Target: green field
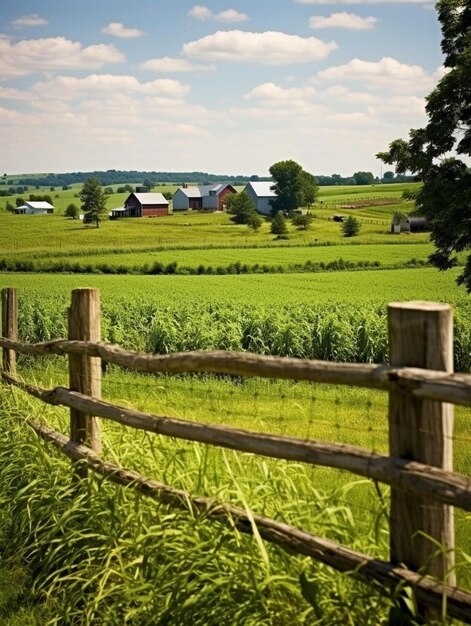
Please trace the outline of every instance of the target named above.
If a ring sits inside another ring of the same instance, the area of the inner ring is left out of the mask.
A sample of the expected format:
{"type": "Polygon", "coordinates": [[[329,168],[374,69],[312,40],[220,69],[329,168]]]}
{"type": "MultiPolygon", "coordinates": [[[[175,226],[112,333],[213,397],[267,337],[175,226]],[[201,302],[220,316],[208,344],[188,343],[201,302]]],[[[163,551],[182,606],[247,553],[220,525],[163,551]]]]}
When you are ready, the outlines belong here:
{"type": "MultiPolygon", "coordinates": [[[[460,269],[439,272],[431,267],[403,267],[416,262],[425,263],[433,248],[427,234],[394,236],[389,233],[393,210],[410,211],[412,204],[399,202],[402,192],[414,184],[321,188],[312,230],[291,232],[288,241],[275,241],[266,222],[258,233],[232,224],[226,214],[185,213],[157,219],[104,221],[98,230],[60,216],[11,216],[0,210],[0,259],[30,261],[45,269],[59,263],[132,268],[156,262],[190,268],[226,266],[237,263],[275,268],[276,273],[216,275],[122,275],[47,273],[0,273],[0,287],[18,287],[20,300],[20,338],[27,342],[67,336],[67,308],[73,287],[99,287],[102,305],[102,339],[128,348],[158,353],[198,349],[224,349],[342,361],[386,362],[388,357],[386,307],[390,301],[429,300],[451,303],[455,312],[454,368],[471,372],[471,298],[455,281],[460,269]],[[361,235],[346,241],[332,215],[353,213],[362,223],[361,235]],[[341,209],[341,203],[380,196],[398,198],[394,205],[341,209]],[[324,271],[326,264],[341,260],[395,269],[324,271]],[[307,262],[325,265],[310,273],[291,270],[307,262]]],[[[307,558],[296,557],[197,515],[156,505],[98,479],[85,481],[79,494],[70,478],[70,464],[32,436],[23,419],[33,416],[66,433],[69,427],[69,414],[64,408],[48,407],[0,384],[0,501],[0,584],[4,578],[10,583],[0,601],[0,622],[8,626],[68,624],[207,626],[321,626],[340,624],[371,626],[386,622],[391,602],[374,591],[307,558]]],[[[103,441],[105,457],[191,493],[211,496],[290,523],[381,558],[388,558],[388,490],[344,472],[268,459],[139,432],[103,422],[103,441]]],[[[354,445],[381,452],[388,451],[387,394],[369,390],[280,381],[190,375],[173,377],[136,375],[110,366],[103,379],[103,399],[155,414],[354,445]]],[[[68,384],[65,359],[19,357],[19,376],[46,387],[68,384]]],[[[470,475],[471,461],[468,432],[471,411],[457,408],[454,437],[455,470],[470,475]]],[[[457,512],[458,580],[461,585],[471,584],[469,516],[457,512]]],[[[52,198],[60,212],[74,199],[75,188],[52,198]]],[[[121,205],[127,194],[111,195],[108,207],[121,205]]]]}

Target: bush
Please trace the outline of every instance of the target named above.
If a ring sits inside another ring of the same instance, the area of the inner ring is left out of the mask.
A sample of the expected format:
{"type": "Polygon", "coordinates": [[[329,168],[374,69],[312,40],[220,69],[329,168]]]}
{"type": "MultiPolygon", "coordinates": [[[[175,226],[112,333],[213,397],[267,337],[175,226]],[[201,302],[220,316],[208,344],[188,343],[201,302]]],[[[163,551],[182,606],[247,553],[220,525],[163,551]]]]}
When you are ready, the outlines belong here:
{"type": "Polygon", "coordinates": [[[350,237],[357,236],[359,233],[361,225],[357,218],[352,216],[348,216],[341,226],[344,237],[350,237]]]}
{"type": "Polygon", "coordinates": [[[287,238],[288,233],[288,229],[285,216],[280,210],[273,219],[271,226],[271,233],[277,235],[281,238],[287,238]]]}

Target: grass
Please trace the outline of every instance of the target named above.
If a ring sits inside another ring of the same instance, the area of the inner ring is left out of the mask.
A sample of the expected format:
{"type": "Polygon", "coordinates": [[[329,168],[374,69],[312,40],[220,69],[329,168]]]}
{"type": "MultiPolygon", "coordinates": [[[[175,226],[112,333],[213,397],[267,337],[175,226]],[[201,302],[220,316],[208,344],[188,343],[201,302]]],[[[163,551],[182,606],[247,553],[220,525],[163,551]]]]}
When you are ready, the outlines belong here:
{"type": "Polygon", "coordinates": [[[459,308],[468,309],[471,303],[465,289],[455,284],[459,269],[442,272],[432,268],[392,270],[309,274],[214,276],[134,276],[70,275],[0,274],[0,287],[17,287],[21,294],[54,298],[65,303],[68,299],[71,289],[81,287],[95,287],[100,288],[104,302],[133,301],[163,306],[180,306],[193,303],[250,304],[256,305],[267,304],[278,308],[291,304],[310,304],[315,305],[341,303],[352,305],[367,304],[383,305],[390,301],[407,300],[431,300],[447,302],[459,308]]]}
{"type": "MultiPolygon", "coordinates": [[[[330,263],[341,259],[354,263],[362,263],[374,260],[381,266],[400,266],[413,260],[426,262],[433,249],[432,244],[424,242],[400,245],[394,244],[372,244],[367,246],[346,244],[329,246],[250,248],[226,248],[216,249],[208,248],[195,250],[189,249],[178,250],[172,249],[162,249],[157,251],[104,253],[85,255],[53,254],[46,256],[39,256],[35,261],[38,268],[49,268],[55,263],[64,263],[97,266],[136,268],[158,262],[167,265],[176,261],[179,267],[194,268],[201,266],[216,268],[236,263],[273,267],[288,269],[296,264],[315,263],[330,263]]],[[[17,256],[18,261],[24,257],[17,256]]]]}
{"type": "MultiPolygon", "coordinates": [[[[74,493],[67,462],[33,438],[21,422],[21,416],[35,415],[66,433],[69,419],[64,409],[47,407],[15,391],[3,395],[2,444],[0,450],[0,484],[8,494],[6,511],[14,517],[8,546],[2,545],[6,560],[21,557],[35,572],[32,596],[45,600],[49,624],[87,624],[150,626],[159,623],[214,626],[226,621],[238,625],[284,625],[377,624],[385,621],[391,601],[362,585],[306,558],[296,557],[201,517],[154,505],[128,492],[92,478],[74,493]],[[14,411],[16,420],[7,417],[14,411]]],[[[272,460],[137,432],[105,421],[103,427],[104,455],[176,487],[230,501],[258,513],[273,516],[381,558],[388,558],[388,535],[383,508],[374,485],[343,472],[272,460]]],[[[249,380],[244,382],[210,377],[154,377],[123,373],[111,367],[103,381],[104,398],[149,412],[271,432],[343,442],[385,452],[387,445],[386,395],[375,391],[298,383],[249,380]]],[[[60,359],[51,359],[32,369],[26,360],[20,374],[45,386],[67,383],[60,359]]],[[[470,412],[458,408],[456,420],[456,470],[470,473],[469,442],[466,435],[470,412]]],[[[470,552],[471,540],[466,516],[458,514],[457,535],[458,555],[470,552]]],[[[470,584],[469,566],[459,565],[459,584],[470,584]]]]}

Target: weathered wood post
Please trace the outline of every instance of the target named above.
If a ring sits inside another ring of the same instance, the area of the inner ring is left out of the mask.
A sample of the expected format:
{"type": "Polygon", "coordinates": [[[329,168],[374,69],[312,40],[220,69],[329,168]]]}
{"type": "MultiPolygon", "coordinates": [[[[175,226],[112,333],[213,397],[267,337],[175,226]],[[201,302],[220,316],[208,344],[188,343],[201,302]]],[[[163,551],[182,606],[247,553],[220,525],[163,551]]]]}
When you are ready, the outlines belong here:
{"type": "MultiPolygon", "coordinates": [[[[99,289],[73,289],[71,304],[68,313],[68,339],[95,342],[100,341],[100,298],[99,289]]],[[[69,354],[69,386],[71,390],[80,392],[97,399],[101,399],[101,359],[82,355],[75,355],[69,354]]],[[[97,452],[101,452],[100,428],[98,419],[72,408],[70,412],[71,422],[71,440],[80,443],[84,443],[97,452]]]]}
{"type": "MultiPolygon", "coordinates": [[[[390,534],[391,562],[402,563],[413,569],[429,574],[451,585],[455,585],[454,562],[454,524],[452,507],[416,496],[412,497],[397,489],[391,489],[390,534]],[[443,546],[441,551],[428,536],[443,546]]],[[[388,310],[390,365],[416,367],[453,372],[453,327],[452,308],[447,304],[423,302],[391,303],[388,310]]],[[[453,406],[440,402],[414,399],[405,392],[391,392],[389,398],[389,436],[391,456],[419,461],[452,472],[453,406]]]]}
{"type": "MultiPolygon", "coordinates": [[[[18,309],[17,290],[14,288],[4,288],[2,291],[2,336],[8,339],[17,340],[18,336],[18,309]]],[[[16,375],[16,353],[12,350],[4,348],[2,363],[3,372],[13,377],[16,375]]]]}

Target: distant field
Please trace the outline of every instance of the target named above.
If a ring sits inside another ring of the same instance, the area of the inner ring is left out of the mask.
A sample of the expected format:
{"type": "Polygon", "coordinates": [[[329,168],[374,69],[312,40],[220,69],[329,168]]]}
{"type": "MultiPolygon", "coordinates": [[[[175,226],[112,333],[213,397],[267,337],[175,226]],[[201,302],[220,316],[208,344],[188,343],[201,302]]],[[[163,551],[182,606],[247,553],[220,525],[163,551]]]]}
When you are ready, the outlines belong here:
{"type": "Polygon", "coordinates": [[[303,265],[308,262],[313,263],[329,263],[341,260],[356,263],[366,263],[375,262],[382,266],[398,266],[415,261],[426,262],[433,249],[432,244],[424,242],[399,245],[395,244],[345,245],[298,247],[291,246],[264,248],[234,248],[185,250],[171,249],[150,252],[122,253],[103,253],[88,255],[59,255],[40,257],[37,262],[39,267],[47,268],[56,263],[66,262],[72,264],[98,266],[121,267],[141,269],[146,265],[150,266],[157,262],[167,265],[176,262],[181,268],[224,267],[236,263],[246,264],[253,267],[255,265],[288,269],[295,265],[303,265]]]}
{"type": "Polygon", "coordinates": [[[112,221],[105,220],[98,229],[94,227],[85,227],[82,223],[59,216],[36,216],[0,214],[0,257],[18,254],[25,257],[54,254],[92,254],[103,253],[149,251],[164,247],[180,248],[191,247],[251,247],[271,245],[307,245],[331,243],[341,244],[352,243],[416,243],[429,240],[427,234],[419,234],[395,236],[390,233],[391,208],[388,219],[379,222],[370,215],[358,213],[362,226],[360,236],[347,240],[342,236],[340,225],[328,218],[336,211],[323,209],[319,218],[314,221],[312,228],[302,231],[289,227],[289,240],[278,242],[269,231],[269,223],[265,222],[259,231],[255,232],[243,225],[235,225],[231,223],[228,215],[221,213],[212,214],[188,213],[159,218],[132,219],[112,221]]]}
{"type": "Polygon", "coordinates": [[[306,304],[337,303],[349,304],[370,303],[384,304],[390,301],[405,300],[435,300],[471,308],[471,300],[463,288],[456,285],[457,270],[442,272],[432,268],[394,270],[300,274],[219,276],[136,276],[4,274],[0,274],[0,287],[18,287],[21,293],[47,297],[68,298],[71,289],[75,287],[97,287],[101,289],[103,299],[109,301],[136,301],[175,306],[194,303],[218,303],[264,304],[281,307],[285,304],[300,303],[306,304]]]}

